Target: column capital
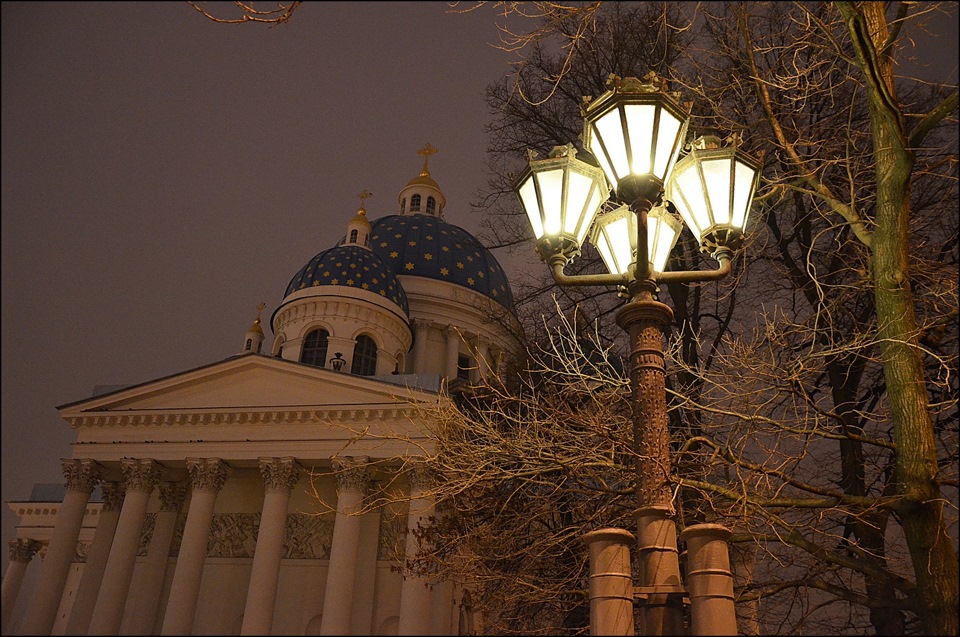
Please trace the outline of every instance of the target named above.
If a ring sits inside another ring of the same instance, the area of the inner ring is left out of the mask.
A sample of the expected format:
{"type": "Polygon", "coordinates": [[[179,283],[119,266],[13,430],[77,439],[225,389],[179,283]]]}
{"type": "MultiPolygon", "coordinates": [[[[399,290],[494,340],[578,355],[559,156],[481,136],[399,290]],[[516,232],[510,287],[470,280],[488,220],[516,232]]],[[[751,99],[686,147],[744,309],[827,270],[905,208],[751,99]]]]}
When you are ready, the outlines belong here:
{"type": "Polygon", "coordinates": [[[294,457],[279,458],[263,457],[259,459],[260,470],[264,480],[265,490],[274,491],[289,492],[300,478],[300,470],[294,457]]]}
{"type": "Polygon", "coordinates": [[[160,478],[160,466],[155,460],[149,459],[143,459],[123,458],[121,461],[121,469],[126,481],[126,489],[129,491],[138,491],[151,494],[160,478]]]}
{"type": "Polygon", "coordinates": [[[463,335],[460,330],[457,326],[453,325],[449,325],[444,327],[442,331],[444,335],[448,338],[459,338],[463,335]]]}
{"type": "Polygon", "coordinates": [[[333,458],[332,465],[336,473],[338,491],[343,490],[350,489],[358,491],[362,494],[365,494],[369,485],[369,473],[367,467],[368,458],[364,456],[333,458]]]}
{"type": "Polygon", "coordinates": [[[430,327],[432,323],[429,319],[419,318],[414,318],[412,321],[415,331],[420,331],[426,329],[430,327]]]}
{"type": "Polygon", "coordinates": [[[159,494],[161,506],[161,511],[174,512],[179,511],[185,499],[188,485],[184,482],[172,482],[166,481],[159,484],[159,494]]]}
{"type": "Polygon", "coordinates": [[[412,490],[424,491],[435,485],[436,481],[436,473],[432,467],[423,460],[418,459],[410,463],[407,470],[407,475],[412,490]]]}
{"type": "Polygon", "coordinates": [[[28,563],[36,553],[40,550],[41,546],[40,542],[31,539],[21,538],[17,538],[8,543],[10,552],[9,555],[10,562],[19,562],[28,563]]]}
{"type": "Polygon", "coordinates": [[[89,459],[62,459],[61,462],[62,469],[66,480],[65,485],[67,491],[77,491],[85,493],[89,495],[97,485],[102,477],[103,469],[97,462],[89,459]]]}
{"type": "Polygon", "coordinates": [[[102,511],[117,511],[121,508],[125,493],[126,484],[118,482],[102,482],[100,486],[103,499],[103,507],[102,511]]]}
{"type": "Polygon", "coordinates": [[[220,458],[186,458],[186,465],[190,476],[191,488],[195,491],[206,491],[216,493],[221,489],[226,479],[226,466],[220,458]]]}

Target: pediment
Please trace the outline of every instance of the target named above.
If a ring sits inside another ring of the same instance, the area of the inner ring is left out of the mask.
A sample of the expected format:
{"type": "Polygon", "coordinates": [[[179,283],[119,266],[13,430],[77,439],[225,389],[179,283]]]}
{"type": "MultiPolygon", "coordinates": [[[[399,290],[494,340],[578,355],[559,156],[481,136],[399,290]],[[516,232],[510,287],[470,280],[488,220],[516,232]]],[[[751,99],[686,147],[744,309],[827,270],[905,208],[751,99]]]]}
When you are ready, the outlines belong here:
{"type": "Polygon", "coordinates": [[[212,364],[61,406],[60,411],[64,419],[94,412],[179,412],[199,410],[224,410],[247,409],[261,410],[306,408],[315,406],[353,408],[402,406],[417,400],[435,398],[435,394],[382,381],[314,367],[291,361],[251,353],[234,357],[212,364]]]}

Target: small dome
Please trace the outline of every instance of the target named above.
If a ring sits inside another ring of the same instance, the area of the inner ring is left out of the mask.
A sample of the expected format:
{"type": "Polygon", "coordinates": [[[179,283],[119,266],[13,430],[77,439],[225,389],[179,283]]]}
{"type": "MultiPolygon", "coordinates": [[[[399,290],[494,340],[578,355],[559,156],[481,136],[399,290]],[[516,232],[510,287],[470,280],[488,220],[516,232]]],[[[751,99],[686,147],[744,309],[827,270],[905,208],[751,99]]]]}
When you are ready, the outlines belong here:
{"type": "Polygon", "coordinates": [[[356,245],[340,245],[319,253],[310,260],[291,280],[284,294],[284,298],[301,289],[325,286],[342,286],[367,290],[385,297],[399,307],[405,316],[409,316],[409,307],[406,294],[392,270],[383,259],[369,249],[356,245]]]}
{"type": "Polygon", "coordinates": [[[438,190],[440,190],[439,185],[428,173],[422,173],[409,181],[404,188],[417,185],[428,186],[438,190]]]}
{"type": "Polygon", "coordinates": [[[486,295],[513,312],[513,298],[506,275],[495,257],[470,233],[435,216],[422,214],[388,215],[373,221],[369,247],[384,260],[397,274],[425,277],[456,284],[486,295]]]}

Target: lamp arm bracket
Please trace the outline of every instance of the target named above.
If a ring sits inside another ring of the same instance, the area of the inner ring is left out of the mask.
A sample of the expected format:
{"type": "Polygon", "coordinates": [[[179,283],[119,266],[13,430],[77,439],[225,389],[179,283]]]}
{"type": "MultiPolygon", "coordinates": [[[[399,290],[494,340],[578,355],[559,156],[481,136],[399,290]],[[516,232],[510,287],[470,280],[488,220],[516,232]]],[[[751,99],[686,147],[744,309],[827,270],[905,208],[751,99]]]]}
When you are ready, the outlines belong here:
{"type": "Polygon", "coordinates": [[[627,275],[605,274],[567,275],[562,272],[566,264],[557,260],[550,261],[551,272],[556,283],[561,285],[578,286],[626,286],[633,278],[627,275]]]}
{"type": "Polygon", "coordinates": [[[685,282],[697,282],[718,280],[728,275],[732,269],[730,253],[725,251],[718,251],[716,257],[719,262],[719,266],[716,270],[694,271],[674,271],[658,273],[655,275],[658,283],[685,282]]]}

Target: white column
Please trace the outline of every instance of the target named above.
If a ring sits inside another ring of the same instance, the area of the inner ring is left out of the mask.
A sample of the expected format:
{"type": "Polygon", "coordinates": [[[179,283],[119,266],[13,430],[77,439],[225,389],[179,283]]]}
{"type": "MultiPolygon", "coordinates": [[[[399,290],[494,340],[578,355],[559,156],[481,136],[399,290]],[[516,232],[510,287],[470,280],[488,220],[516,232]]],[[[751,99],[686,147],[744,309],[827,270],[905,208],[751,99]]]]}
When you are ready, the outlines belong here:
{"type": "Polygon", "coordinates": [[[159,631],[162,618],[157,616],[163,583],[169,561],[169,556],[178,516],[186,494],[186,484],[182,482],[163,482],[159,484],[160,510],[156,515],[154,528],[137,592],[133,597],[143,601],[143,607],[132,618],[130,633],[134,635],[152,635],[159,631]]]}
{"type": "Polygon", "coordinates": [[[360,512],[369,480],[367,472],[365,457],[334,459],[333,466],[337,473],[337,509],[331,546],[321,625],[321,635],[348,635],[351,631],[352,602],[356,572],[360,533],[360,512]]]}
{"type": "Polygon", "coordinates": [[[299,469],[293,457],[281,458],[260,458],[259,463],[264,482],[265,494],[241,630],[241,635],[269,635],[272,627],[286,524],[289,499],[291,490],[299,478],[299,469]]]}
{"type": "Polygon", "coordinates": [[[486,344],[477,336],[476,343],[476,355],[478,366],[478,372],[481,379],[489,380],[490,370],[491,364],[489,351],[486,344]]]}
{"type": "Polygon", "coordinates": [[[191,482],[191,499],[162,628],[161,635],[189,635],[192,631],[216,498],[226,479],[226,466],[219,458],[199,459],[190,457],[186,462],[191,482]]]}
{"type": "Polygon", "coordinates": [[[118,635],[128,595],[150,497],[160,477],[160,465],[151,459],[123,459],[120,464],[125,480],[126,490],[118,524],[89,629],[91,635],[118,635]]]}
{"type": "Polygon", "coordinates": [[[449,326],[443,331],[446,338],[446,351],[445,376],[448,381],[452,381],[457,378],[458,368],[459,345],[461,338],[457,329],[453,326],[449,326]]]}
{"type": "MultiPolygon", "coordinates": [[[[412,573],[405,572],[402,583],[398,635],[429,635],[431,613],[430,603],[431,597],[427,579],[412,573]]],[[[410,484],[410,498],[407,525],[406,550],[405,556],[408,561],[415,558],[422,546],[416,536],[417,528],[427,523],[427,518],[434,512],[433,499],[429,492],[432,482],[430,472],[426,465],[417,462],[408,473],[410,484]]]]}
{"type": "Polygon", "coordinates": [[[0,619],[0,633],[6,634],[7,629],[28,566],[33,556],[37,553],[41,546],[39,542],[29,539],[20,538],[9,541],[10,550],[8,567],[3,579],[0,595],[0,611],[2,611],[2,619],[0,619]]]}
{"type": "Polygon", "coordinates": [[[78,539],[90,494],[100,479],[102,467],[90,459],[74,460],[63,459],[62,466],[66,481],[66,495],[57,514],[55,525],[39,575],[39,579],[21,629],[21,635],[49,635],[54,624],[68,574],[75,556],[78,539]]]}
{"type": "Polygon", "coordinates": [[[76,597],[66,627],[66,634],[75,635],[86,635],[88,630],[102,582],[104,573],[120,515],[124,494],[124,484],[115,482],[105,482],[101,484],[103,502],[90,550],[87,555],[76,597]]]}
{"type": "Polygon", "coordinates": [[[414,319],[413,322],[415,336],[414,349],[414,373],[420,375],[425,374],[427,368],[426,364],[428,339],[428,330],[430,322],[424,319],[414,319]]]}

